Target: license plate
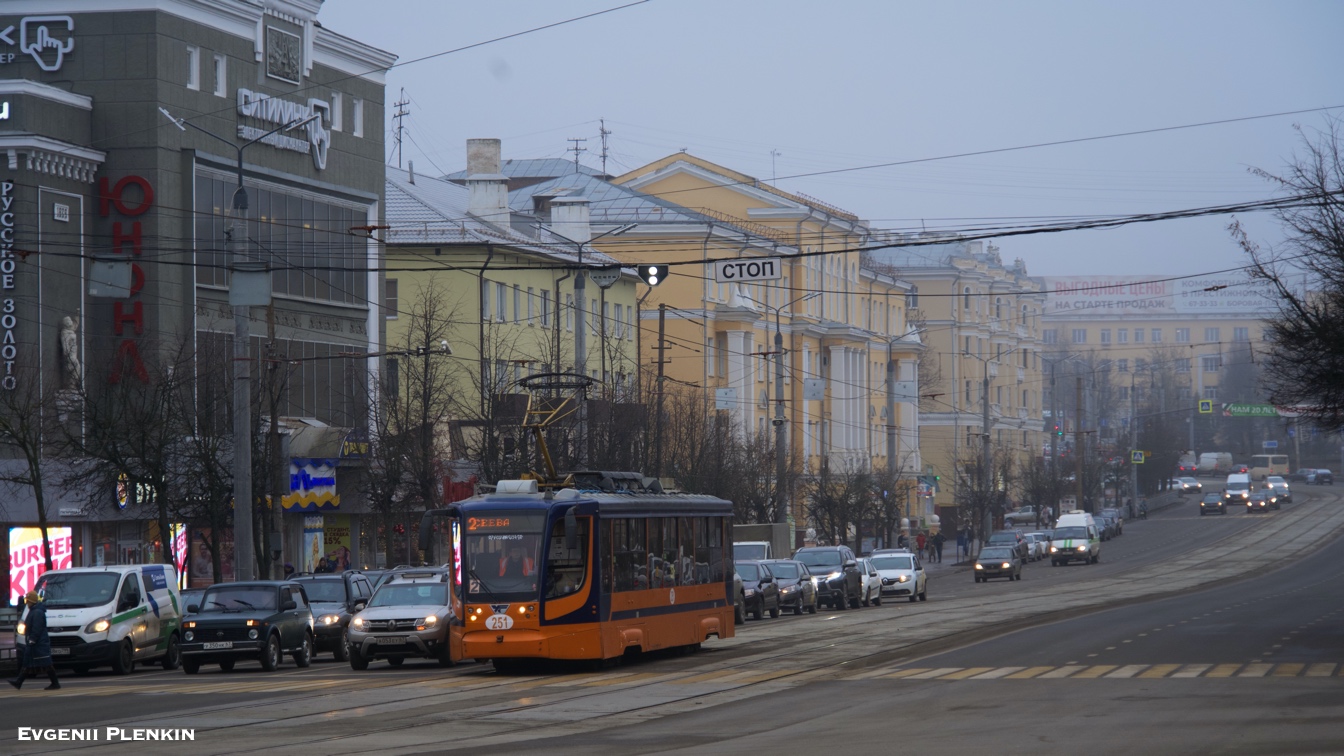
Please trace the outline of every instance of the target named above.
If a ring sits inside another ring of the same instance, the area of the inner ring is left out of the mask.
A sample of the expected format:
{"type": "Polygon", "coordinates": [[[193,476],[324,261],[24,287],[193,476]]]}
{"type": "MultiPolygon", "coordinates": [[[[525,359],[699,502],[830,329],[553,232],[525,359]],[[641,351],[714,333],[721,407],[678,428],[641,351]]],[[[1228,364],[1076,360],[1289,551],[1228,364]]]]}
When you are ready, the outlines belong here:
{"type": "Polygon", "coordinates": [[[55,647],[51,649],[51,653],[53,656],[62,655],[70,655],[72,649],[64,647],[55,647]]]}
{"type": "Polygon", "coordinates": [[[394,637],[381,637],[377,638],[377,645],[405,645],[406,641],[406,636],[396,636],[394,637]]]}
{"type": "Polygon", "coordinates": [[[210,650],[231,649],[233,646],[233,642],[208,642],[203,644],[203,650],[210,650]]]}

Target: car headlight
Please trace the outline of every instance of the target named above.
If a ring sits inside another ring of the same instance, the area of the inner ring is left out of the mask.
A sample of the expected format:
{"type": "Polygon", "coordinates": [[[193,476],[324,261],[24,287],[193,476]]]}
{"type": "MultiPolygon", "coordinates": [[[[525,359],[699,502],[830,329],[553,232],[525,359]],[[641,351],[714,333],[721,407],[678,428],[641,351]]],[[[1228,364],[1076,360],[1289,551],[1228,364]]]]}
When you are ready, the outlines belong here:
{"type": "Polygon", "coordinates": [[[428,625],[435,625],[438,621],[438,617],[434,615],[429,615],[424,618],[423,624],[428,625]]]}
{"type": "Polygon", "coordinates": [[[978,563],[976,563],[974,568],[977,570],[983,570],[984,568],[982,564],[978,563]]]}
{"type": "Polygon", "coordinates": [[[789,586],[781,589],[781,593],[785,593],[785,594],[793,592],[796,590],[796,586],[789,586]]]}
{"type": "Polygon", "coordinates": [[[1051,546],[1048,550],[1052,553],[1056,553],[1058,552],[1058,548],[1054,546],[1051,546]]]}
{"type": "Polygon", "coordinates": [[[321,624],[329,626],[338,623],[340,619],[339,615],[333,614],[322,615],[320,619],[321,624]]]}
{"type": "Polygon", "coordinates": [[[248,635],[249,639],[255,640],[259,638],[259,633],[257,629],[253,628],[248,631],[248,635]]]}
{"type": "Polygon", "coordinates": [[[1001,568],[1006,569],[1010,568],[1011,567],[1010,563],[1005,562],[1001,564],[1001,568]]]}
{"type": "Polygon", "coordinates": [[[910,581],[910,576],[906,575],[901,575],[897,577],[897,582],[903,583],[910,581]]]}
{"type": "Polygon", "coordinates": [[[191,643],[194,639],[194,631],[186,631],[184,634],[184,640],[191,643]]]}
{"type": "Polygon", "coordinates": [[[744,594],[747,596],[753,596],[757,593],[757,589],[745,589],[744,594]]]}
{"type": "Polygon", "coordinates": [[[1087,546],[1083,545],[1084,546],[1078,546],[1076,551],[1083,552],[1087,550],[1087,546]]]}
{"type": "Polygon", "coordinates": [[[364,618],[356,616],[352,621],[352,624],[357,628],[363,628],[365,624],[364,618]]]}
{"type": "Polygon", "coordinates": [[[838,578],[842,576],[843,572],[841,571],[834,571],[826,576],[826,580],[833,580],[838,578]]]}
{"type": "Polygon", "coordinates": [[[26,635],[26,624],[22,621],[17,624],[16,629],[16,636],[22,636],[26,635]]]}
{"type": "MultiPolygon", "coordinates": [[[[111,621],[111,617],[102,617],[91,622],[85,627],[84,632],[89,634],[106,632],[110,627],[111,621]]],[[[19,629],[19,633],[23,633],[23,629],[19,629]]]]}

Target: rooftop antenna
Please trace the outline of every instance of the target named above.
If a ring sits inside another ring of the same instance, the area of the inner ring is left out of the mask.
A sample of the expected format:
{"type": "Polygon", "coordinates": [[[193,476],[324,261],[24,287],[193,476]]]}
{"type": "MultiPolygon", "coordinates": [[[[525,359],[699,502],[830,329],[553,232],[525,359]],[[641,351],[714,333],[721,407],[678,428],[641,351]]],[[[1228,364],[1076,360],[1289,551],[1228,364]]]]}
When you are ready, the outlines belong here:
{"type": "Polygon", "coordinates": [[[607,176],[608,141],[607,137],[613,133],[605,128],[605,119],[599,119],[600,127],[600,135],[602,146],[600,156],[603,176],[607,176]]]}
{"type": "Polygon", "coordinates": [[[772,184],[776,183],[776,159],[778,156],[782,156],[782,153],[774,149],[773,148],[770,152],[772,163],[772,184]]]}
{"type": "Polygon", "coordinates": [[[400,91],[400,100],[392,105],[398,109],[393,115],[395,123],[394,140],[394,148],[397,155],[397,162],[399,170],[402,166],[402,151],[403,129],[402,121],[405,116],[409,115],[409,111],[405,108],[411,103],[405,98],[404,87],[400,91]]]}
{"type": "Polygon", "coordinates": [[[580,172],[579,155],[587,150],[580,145],[588,140],[585,138],[570,138],[566,140],[573,143],[573,146],[567,150],[574,152],[574,159],[575,171],[576,173],[580,172]]]}

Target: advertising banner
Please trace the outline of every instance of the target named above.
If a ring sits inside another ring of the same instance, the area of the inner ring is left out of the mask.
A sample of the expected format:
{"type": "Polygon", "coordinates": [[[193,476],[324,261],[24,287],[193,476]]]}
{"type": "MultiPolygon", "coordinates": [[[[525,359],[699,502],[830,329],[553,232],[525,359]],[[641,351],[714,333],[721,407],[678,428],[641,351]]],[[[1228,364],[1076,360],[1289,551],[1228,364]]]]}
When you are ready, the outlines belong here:
{"type": "MultiPolygon", "coordinates": [[[[189,588],[205,588],[215,583],[212,561],[212,554],[207,539],[211,537],[213,531],[209,528],[197,528],[191,530],[192,537],[189,546],[189,588]]],[[[220,582],[231,582],[234,578],[233,560],[234,548],[232,530],[227,528],[220,532],[218,546],[220,550],[221,564],[220,582]]]]}
{"type": "Polygon", "coordinates": [[[320,562],[318,572],[341,572],[351,568],[351,519],[349,515],[325,515],[324,520],[324,546],[326,565],[326,569],[320,569],[324,566],[320,562]]]}
{"type": "MultiPolygon", "coordinates": [[[[26,593],[34,589],[38,578],[46,569],[41,528],[13,527],[9,531],[10,590],[9,603],[15,605],[19,604],[26,593]]],[[[72,529],[67,527],[48,527],[47,533],[51,549],[53,568],[60,569],[72,567],[73,554],[72,529]]]]}
{"type": "Polygon", "coordinates": [[[1243,316],[1264,316],[1272,313],[1274,300],[1267,285],[1237,274],[1217,274],[1163,281],[1171,275],[1151,275],[1045,277],[1047,297],[1046,315],[1083,317],[1201,315],[1238,317],[1243,316]]]}
{"type": "Polygon", "coordinates": [[[171,531],[171,547],[172,559],[178,578],[178,589],[187,589],[187,562],[189,553],[188,540],[188,529],[184,523],[171,523],[170,527],[171,531]]]}
{"type": "Polygon", "coordinates": [[[326,560],[324,553],[324,519],[322,515],[309,515],[304,517],[303,524],[303,562],[300,568],[300,572],[314,573],[319,571],[319,566],[325,566],[326,560]]]}
{"type": "Polygon", "coordinates": [[[315,459],[293,458],[290,464],[290,492],[281,497],[284,510],[293,511],[313,512],[339,509],[340,498],[336,491],[336,459],[315,459]]]}

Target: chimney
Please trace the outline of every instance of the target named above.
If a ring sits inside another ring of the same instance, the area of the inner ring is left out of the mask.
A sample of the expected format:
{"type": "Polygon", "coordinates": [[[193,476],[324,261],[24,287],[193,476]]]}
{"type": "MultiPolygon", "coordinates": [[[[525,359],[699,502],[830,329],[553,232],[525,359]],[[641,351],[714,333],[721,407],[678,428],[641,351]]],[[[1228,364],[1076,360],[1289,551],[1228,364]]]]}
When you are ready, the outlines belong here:
{"type": "Polygon", "coordinates": [[[413,185],[415,184],[415,178],[413,161],[408,161],[408,169],[409,183],[413,185]]]}
{"type": "Polygon", "coordinates": [[[467,144],[467,175],[465,182],[469,191],[468,212],[486,221],[508,226],[510,219],[510,213],[508,205],[508,178],[500,173],[501,157],[501,141],[497,139],[468,139],[467,144]]]}
{"type": "Polygon", "coordinates": [[[551,227],[557,234],[575,243],[583,243],[591,240],[590,210],[588,198],[580,196],[563,196],[553,198],[550,203],[551,227]]]}

